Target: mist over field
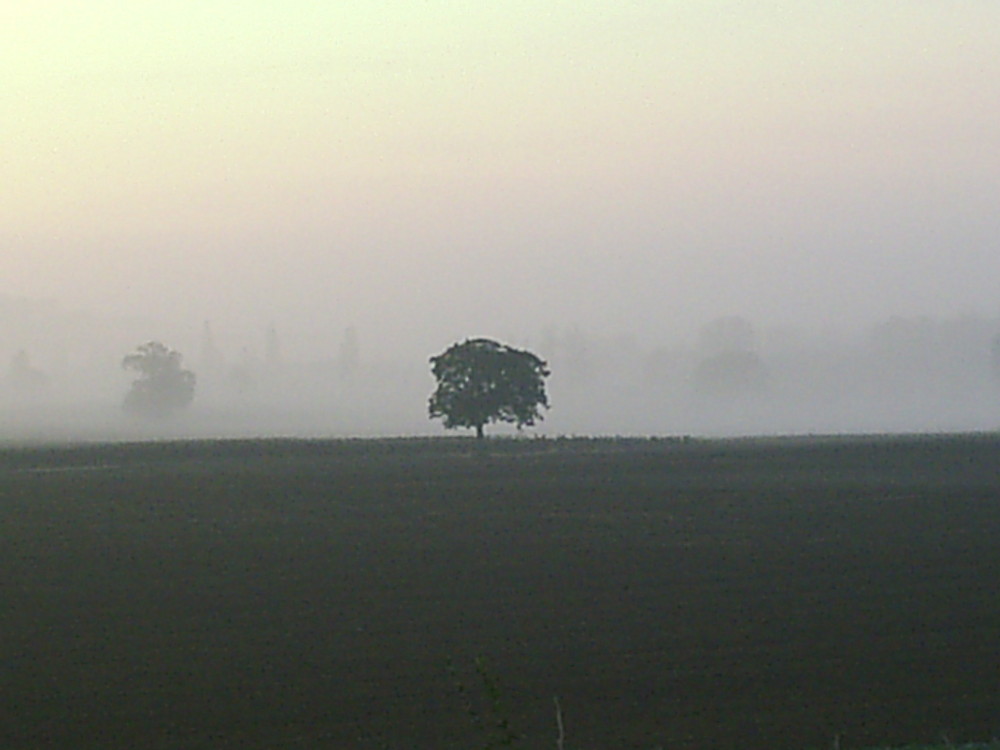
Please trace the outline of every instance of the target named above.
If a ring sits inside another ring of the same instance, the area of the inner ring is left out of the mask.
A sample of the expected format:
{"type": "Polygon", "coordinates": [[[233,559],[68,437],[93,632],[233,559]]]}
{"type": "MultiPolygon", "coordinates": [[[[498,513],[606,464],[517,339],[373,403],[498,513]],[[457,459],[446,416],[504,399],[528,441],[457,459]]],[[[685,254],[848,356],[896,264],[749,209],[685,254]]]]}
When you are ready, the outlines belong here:
{"type": "MultiPolygon", "coordinates": [[[[648,342],[629,332],[606,336],[575,326],[550,328],[504,337],[508,343],[534,351],[547,360],[553,373],[546,384],[552,407],[537,427],[523,430],[523,435],[703,436],[996,430],[1000,423],[1000,382],[996,344],[1000,321],[990,318],[888,318],[848,334],[791,328],[759,328],[742,316],[721,316],[676,339],[648,342]]],[[[3,439],[207,437],[222,436],[412,436],[446,434],[440,423],[427,418],[427,399],[434,387],[427,358],[444,350],[452,340],[425,341],[425,352],[385,349],[359,325],[348,325],[318,340],[297,340],[273,325],[261,329],[227,330],[203,320],[200,325],[136,318],[116,318],[70,311],[52,303],[0,298],[0,347],[9,354],[0,382],[3,439]],[[121,409],[134,375],[120,367],[123,357],[148,340],[161,340],[184,355],[183,365],[198,376],[194,402],[187,408],[163,419],[142,419],[121,409]]],[[[512,427],[493,425],[487,434],[517,435],[512,427]]]]}
{"type": "Polygon", "coordinates": [[[430,356],[467,337],[487,336],[533,351],[551,363],[551,410],[534,434],[736,434],[991,430],[1000,424],[994,341],[1000,332],[1000,147],[1000,6],[988,3],[845,3],[634,2],[514,3],[463,10],[449,3],[172,3],[157,7],[57,1],[5,11],[0,26],[0,164],[0,434],[7,437],[209,435],[441,435],[426,415],[430,356]],[[123,356],[150,340],[180,351],[198,380],[192,405],[168,421],[136,422],[120,410],[131,376],[120,367],[123,356]]]}

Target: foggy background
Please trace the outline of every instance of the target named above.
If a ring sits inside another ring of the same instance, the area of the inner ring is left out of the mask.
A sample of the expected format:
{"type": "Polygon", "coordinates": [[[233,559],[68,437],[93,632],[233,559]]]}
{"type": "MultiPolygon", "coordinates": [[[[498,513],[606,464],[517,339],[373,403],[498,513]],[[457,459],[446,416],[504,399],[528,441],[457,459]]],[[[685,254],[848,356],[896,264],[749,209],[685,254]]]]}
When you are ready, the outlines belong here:
{"type": "Polygon", "coordinates": [[[454,3],[194,3],[128,6],[61,1],[2,10],[0,21],[0,165],[0,435],[75,437],[239,434],[370,435],[443,434],[425,415],[432,384],[427,358],[468,337],[487,336],[530,349],[549,361],[551,410],[536,434],[749,434],[997,429],[1000,409],[993,344],[1000,329],[1000,7],[993,3],[880,3],[596,2],[457,7],[454,3]],[[119,408],[131,378],[119,367],[123,356],[150,339],[179,350],[199,379],[194,404],[174,420],[150,426],[128,420],[119,408]]]}
{"type": "MultiPolygon", "coordinates": [[[[1000,421],[1000,319],[970,316],[949,318],[891,317],[847,333],[791,327],[758,327],[741,315],[717,317],[679,337],[649,344],[628,331],[610,336],[578,325],[548,327],[502,339],[545,356],[553,372],[547,384],[552,408],[528,435],[751,435],[996,430],[1000,421]]],[[[69,310],[50,302],[0,297],[1,347],[11,353],[0,384],[3,438],[58,439],[254,436],[397,436],[445,434],[440,422],[427,420],[427,400],[434,386],[426,356],[445,350],[447,339],[423,356],[387,349],[360,324],[342,325],[321,341],[296,341],[274,325],[258,329],[222,329],[208,321],[189,325],[143,318],[110,317],[69,310]],[[122,357],[150,338],[165,341],[185,355],[184,365],[199,376],[194,404],[166,420],[145,420],[122,412],[122,400],[135,375],[120,368],[122,357]]],[[[489,434],[517,434],[510,426],[493,426],[489,434]]]]}

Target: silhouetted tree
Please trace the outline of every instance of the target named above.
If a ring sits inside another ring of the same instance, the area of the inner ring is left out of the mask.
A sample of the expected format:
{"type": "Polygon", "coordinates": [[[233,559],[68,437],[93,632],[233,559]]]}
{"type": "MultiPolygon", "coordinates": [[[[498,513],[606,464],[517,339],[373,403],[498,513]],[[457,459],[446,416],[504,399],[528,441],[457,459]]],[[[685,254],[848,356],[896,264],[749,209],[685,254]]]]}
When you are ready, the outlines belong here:
{"type": "Polygon", "coordinates": [[[163,417],[189,405],[193,399],[196,380],[195,373],[181,368],[182,355],[159,342],[153,341],[137,347],[136,351],[123,358],[122,368],[139,373],[139,377],[133,382],[124,402],[124,407],[127,411],[149,417],[163,417]]]}
{"type": "Polygon", "coordinates": [[[538,407],[549,408],[544,381],[550,373],[545,362],[530,352],[516,349],[489,339],[479,338],[455,344],[441,354],[430,358],[433,374],[437,381],[437,388],[429,400],[429,418],[443,418],[445,428],[474,428],[478,439],[483,438],[485,425],[494,422],[515,423],[519,429],[543,418],[538,407]]]}

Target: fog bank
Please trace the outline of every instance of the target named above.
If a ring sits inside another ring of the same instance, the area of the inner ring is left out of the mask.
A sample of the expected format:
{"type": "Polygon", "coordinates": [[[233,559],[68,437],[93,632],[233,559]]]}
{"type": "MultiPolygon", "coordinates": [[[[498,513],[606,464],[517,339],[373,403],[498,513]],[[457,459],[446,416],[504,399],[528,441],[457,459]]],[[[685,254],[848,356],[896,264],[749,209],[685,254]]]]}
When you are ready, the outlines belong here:
{"type": "MultiPolygon", "coordinates": [[[[892,317],[850,333],[824,332],[788,327],[759,328],[742,316],[720,316],[675,339],[649,343],[628,332],[606,336],[572,324],[498,338],[546,358],[553,373],[546,384],[552,408],[536,428],[523,430],[523,435],[721,436],[795,434],[979,431],[1000,427],[1000,319],[975,316],[950,318],[892,317]]],[[[6,297],[0,307],[0,353],[7,361],[0,380],[0,439],[147,439],[173,437],[274,436],[328,437],[440,435],[446,430],[427,418],[427,400],[434,386],[427,359],[454,342],[446,339],[421,354],[388,350],[367,334],[364,324],[347,325],[322,340],[290,341],[275,325],[259,330],[224,330],[204,320],[200,326],[72,312],[53,304],[6,297]],[[122,370],[121,359],[140,344],[156,339],[179,351],[198,378],[194,403],[168,419],[152,420],[125,414],[121,404],[135,374],[122,370]]],[[[516,435],[510,426],[494,425],[487,434],[516,435]]],[[[468,336],[491,335],[491,331],[469,331],[468,336]]]]}

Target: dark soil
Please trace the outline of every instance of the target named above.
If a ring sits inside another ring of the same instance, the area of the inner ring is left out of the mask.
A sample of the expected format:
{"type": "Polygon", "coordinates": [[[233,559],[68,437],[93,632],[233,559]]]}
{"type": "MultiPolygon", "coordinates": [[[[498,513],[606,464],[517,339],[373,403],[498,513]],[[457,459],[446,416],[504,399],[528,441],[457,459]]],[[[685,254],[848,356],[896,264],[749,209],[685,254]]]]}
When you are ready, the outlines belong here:
{"type": "Polygon", "coordinates": [[[737,748],[741,750],[822,747],[989,739],[1000,735],[1000,437],[959,436],[748,441],[244,441],[6,449],[0,452],[0,740],[1,748],[177,748],[483,748],[516,734],[515,748],[556,747],[555,695],[562,705],[567,748],[737,748]]]}

